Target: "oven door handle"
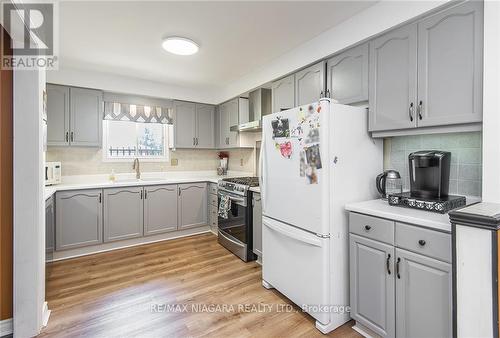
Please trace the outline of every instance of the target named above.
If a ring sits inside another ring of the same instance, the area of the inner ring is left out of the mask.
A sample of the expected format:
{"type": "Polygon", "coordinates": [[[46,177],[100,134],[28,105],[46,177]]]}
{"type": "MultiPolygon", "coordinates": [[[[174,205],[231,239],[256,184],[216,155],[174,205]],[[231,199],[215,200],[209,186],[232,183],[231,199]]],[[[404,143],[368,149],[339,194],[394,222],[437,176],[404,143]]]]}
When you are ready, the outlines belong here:
{"type": "Polygon", "coordinates": [[[245,199],[244,198],[240,198],[234,197],[230,195],[220,193],[219,196],[228,196],[231,201],[234,202],[232,201],[239,203],[243,203],[243,204],[245,203],[245,199]]]}

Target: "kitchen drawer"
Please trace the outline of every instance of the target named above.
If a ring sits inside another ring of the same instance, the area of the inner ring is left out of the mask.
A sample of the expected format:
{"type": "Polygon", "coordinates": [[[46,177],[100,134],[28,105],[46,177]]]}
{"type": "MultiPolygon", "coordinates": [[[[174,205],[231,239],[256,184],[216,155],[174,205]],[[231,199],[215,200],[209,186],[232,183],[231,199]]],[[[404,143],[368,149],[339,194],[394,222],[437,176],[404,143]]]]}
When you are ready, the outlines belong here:
{"type": "Polygon", "coordinates": [[[218,223],[218,210],[217,206],[211,205],[210,204],[209,211],[209,225],[213,227],[217,227],[218,223]]]}
{"type": "Polygon", "coordinates": [[[390,244],[394,244],[394,221],[379,218],[356,213],[351,212],[349,216],[349,231],[352,233],[375,240],[376,240],[390,244]]]}
{"type": "Polygon", "coordinates": [[[208,199],[209,197],[209,204],[217,207],[218,203],[218,196],[216,194],[210,193],[208,199]]]}
{"type": "Polygon", "coordinates": [[[447,262],[451,262],[451,234],[444,233],[419,227],[396,222],[396,246],[411,251],[447,262]]]}
{"type": "Polygon", "coordinates": [[[217,195],[217,186],[218,188],[217,184],[213,183],[209,183],[209,192],[210,194],[214,194],[217,195]]]}

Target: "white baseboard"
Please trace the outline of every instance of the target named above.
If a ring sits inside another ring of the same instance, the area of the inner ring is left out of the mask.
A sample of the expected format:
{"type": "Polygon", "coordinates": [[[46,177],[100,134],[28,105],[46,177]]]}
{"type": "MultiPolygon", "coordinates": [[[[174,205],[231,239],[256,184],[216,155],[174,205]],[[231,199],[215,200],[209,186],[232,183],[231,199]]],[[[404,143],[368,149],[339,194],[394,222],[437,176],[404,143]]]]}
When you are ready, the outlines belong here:
{"type": "Polygon", "coordinates": [[[369,338],[381,338],[381,336],[377,334],[368,328],[358,322],[357,321],[353,327],[351,328],[360,334],[364,337],[369,338]]]}
{"type": "Polygon", "coordinates": [[[73,258],[104,252],[147,244],[149,244],[164,241],[210,232],[210,226],[203,226],[201,227],[193,228],[156,235],[143,237],[120,241],[107,243],[91,246],[73,249],[58,251],[53,252],[53,259],[46,262],[51,262],[73,258]]]}
{"type": "Polygon", "coordinates": [[[48,304],[45,300],[43,307],[42,314],[42,324],[44,327],[47,326],[47,325],[51,312],[52,311],[48,309],[48,304]]]}
{"type": "Polygon", "coordinates": [[[13,332],[13,319],[11,318],[3,320],[0,321],[0,337],[12,334],[13,332]]]}

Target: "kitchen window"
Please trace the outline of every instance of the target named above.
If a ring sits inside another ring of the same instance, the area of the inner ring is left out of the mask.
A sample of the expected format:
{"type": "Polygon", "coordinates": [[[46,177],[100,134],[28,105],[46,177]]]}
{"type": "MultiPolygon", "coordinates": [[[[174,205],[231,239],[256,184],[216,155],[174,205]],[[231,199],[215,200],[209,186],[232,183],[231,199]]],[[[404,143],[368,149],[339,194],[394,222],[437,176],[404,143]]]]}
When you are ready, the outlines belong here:
{"type": "Polygon", "coordinates": [[[129,161],[136,158],[148,161],[168,161],[168,150],[172,143],[171,141],[173,134],[172,124],[144,122],[139,119],[143,116],[150,117],[150,107],[141,107],[139,111],[135,105],[129,105],[125,108],[112,104],[109,109],[112,113],[105,114],[105,118],[103,122],[103,160],[108,162],[115,161],[129,161]],[[109,118],[114,113],[115,117],[109,118]],[[115,118],[120,115],[121,119],[115,118]]]}

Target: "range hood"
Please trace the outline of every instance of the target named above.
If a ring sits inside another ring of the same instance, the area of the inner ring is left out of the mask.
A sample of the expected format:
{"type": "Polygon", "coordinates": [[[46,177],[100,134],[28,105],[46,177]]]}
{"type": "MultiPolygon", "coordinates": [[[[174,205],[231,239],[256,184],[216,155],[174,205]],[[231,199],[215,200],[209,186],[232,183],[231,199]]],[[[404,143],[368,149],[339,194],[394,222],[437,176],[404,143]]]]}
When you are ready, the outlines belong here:
{"type": "Polygon", "coordinates": [[[240,125],[232,126],[230,128],[231,131],[242,132],[256,132],[261,131],[262,127],[261,123],[262,117],[266,115],[271,113],[271,89],[261,88],[256,90],[249,93],[249,108],[248,121],[240,121],[240,125]]]}

